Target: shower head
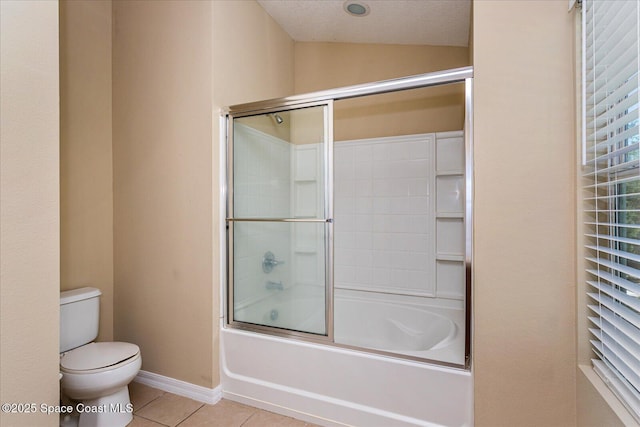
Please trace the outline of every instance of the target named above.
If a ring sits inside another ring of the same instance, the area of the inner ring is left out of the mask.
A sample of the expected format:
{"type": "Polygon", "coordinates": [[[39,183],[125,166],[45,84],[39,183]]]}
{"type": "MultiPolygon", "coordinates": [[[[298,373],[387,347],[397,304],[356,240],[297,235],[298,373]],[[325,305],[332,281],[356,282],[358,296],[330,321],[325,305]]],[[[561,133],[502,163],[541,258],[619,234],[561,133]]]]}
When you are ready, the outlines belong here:
{"type": "Polygon", "coordinates": [[[279,114],[275,113],[274,112],[273,117],[274,117],[277,124],[282,124],[284,121],[282,117],[279,114]]]}

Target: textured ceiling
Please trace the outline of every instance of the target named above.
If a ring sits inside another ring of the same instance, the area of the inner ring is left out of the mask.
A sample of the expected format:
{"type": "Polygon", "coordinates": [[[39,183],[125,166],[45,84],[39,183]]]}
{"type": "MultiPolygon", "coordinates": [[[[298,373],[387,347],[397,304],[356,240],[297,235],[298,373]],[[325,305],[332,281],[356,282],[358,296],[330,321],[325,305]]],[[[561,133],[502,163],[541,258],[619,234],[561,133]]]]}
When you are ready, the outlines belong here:
{"type": "Polygon", "coordinates": [[[471,0],[356,0],[369,6],[371,13],[362,17],[354,17],[344,11],[345,0],[257,0],[261,5],[295,41],[351,42],[356,43],[414,44],[453,46],[468,46],[471,0]]]}

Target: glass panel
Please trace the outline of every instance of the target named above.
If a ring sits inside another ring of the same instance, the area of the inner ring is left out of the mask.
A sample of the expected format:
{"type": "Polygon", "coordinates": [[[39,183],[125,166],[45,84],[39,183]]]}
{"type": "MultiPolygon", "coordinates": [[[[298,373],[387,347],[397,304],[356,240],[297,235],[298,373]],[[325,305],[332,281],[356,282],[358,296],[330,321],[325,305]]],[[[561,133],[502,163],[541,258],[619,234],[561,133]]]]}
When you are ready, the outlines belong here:
{"type": "Polygon", "coordinates": [[[234,250],[233,255],[233,319],[237,321],[317,334],[326,335],[325,248],[325,223],[313,222],[248,222],[233,223],[234,250]]]}
{"type": "Polygon", "coordinates": [[[334,339],[337,343],[419,358],[461,365],[465,363],[465,302],[466,295],[465,260],[466,248],[465,217],[466,195],[464,118],[465,114],[464,84],[452,84],[443,86],[337,101],[334,105],[336,140],[334,144],[334,339]]]}
{"type": "Polygon", "coordinates": [[[300,109],[249,116],[234,119],[233,146],[233,218],[324,218],[324,174],[325,105],[300,109]]]}
{"type": "Polygon", "coordinates": [[[325,169],[327,106],[323,105],[236,118],[233,122],[233,181],[232,196],[233,204],[231,234],[233,240],[232,269],[233,321],[328,336],[326,319],[328,291],[325,285],[326,257],[325,236],[330,225],[325,222],[325,169]],[[283,222],[293,219],[297,222],[283,222]]]}

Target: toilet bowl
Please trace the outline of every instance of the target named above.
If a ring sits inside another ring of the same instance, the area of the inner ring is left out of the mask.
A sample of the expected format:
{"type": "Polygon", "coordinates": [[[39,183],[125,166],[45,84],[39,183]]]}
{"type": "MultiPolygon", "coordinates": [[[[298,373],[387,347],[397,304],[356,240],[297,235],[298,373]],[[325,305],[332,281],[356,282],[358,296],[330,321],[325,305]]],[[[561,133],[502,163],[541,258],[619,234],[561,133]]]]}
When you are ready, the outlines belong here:
{"type": "Polygon", "coordinates": [[[130,402],[128,384],[135,378],[141,367],[142,360],[139,347],[134,344],[122,342],[91,342],[97,335],[97,314],[99,290],[92,288],[83,288],[71,291],[61,292],[61,337],[60,370],[62,374],[61,384],[63,399],[67,400],[71,399],[79,416],[78,427],[123,427],[133,420],[133,408],[130,402]]]}
{"type": "Polygon", "coordinates": [[[60,369],[63,374],[62,383],[63,392],[68,397],[82,403],[76,404],[76,408],[80,414],[79,426],[124,426],[132,420],[133,407],[131,406],[128,391],[128,385],[139,372],[141,365],[141,359],[139,348],[133,344],[118,342],[101,342],[88,344],[65,353],[60,357],[60,369]]]}

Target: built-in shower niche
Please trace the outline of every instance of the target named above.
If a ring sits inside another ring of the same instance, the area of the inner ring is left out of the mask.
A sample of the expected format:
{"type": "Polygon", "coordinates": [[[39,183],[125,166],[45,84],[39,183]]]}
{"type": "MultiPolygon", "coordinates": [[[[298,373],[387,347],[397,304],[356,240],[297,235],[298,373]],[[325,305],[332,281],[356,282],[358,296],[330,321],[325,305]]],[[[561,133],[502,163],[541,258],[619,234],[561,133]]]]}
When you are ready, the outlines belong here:
{"type": "Polygon", "coordinates": [[[233,119],[233,224],[232,228],[233,264],[233,321],[326,335],[325,257],[326,226],[324,220],[325,195],[324,188],[324,107],[315,107],[299,110],[255,115],[233,119]]]}

